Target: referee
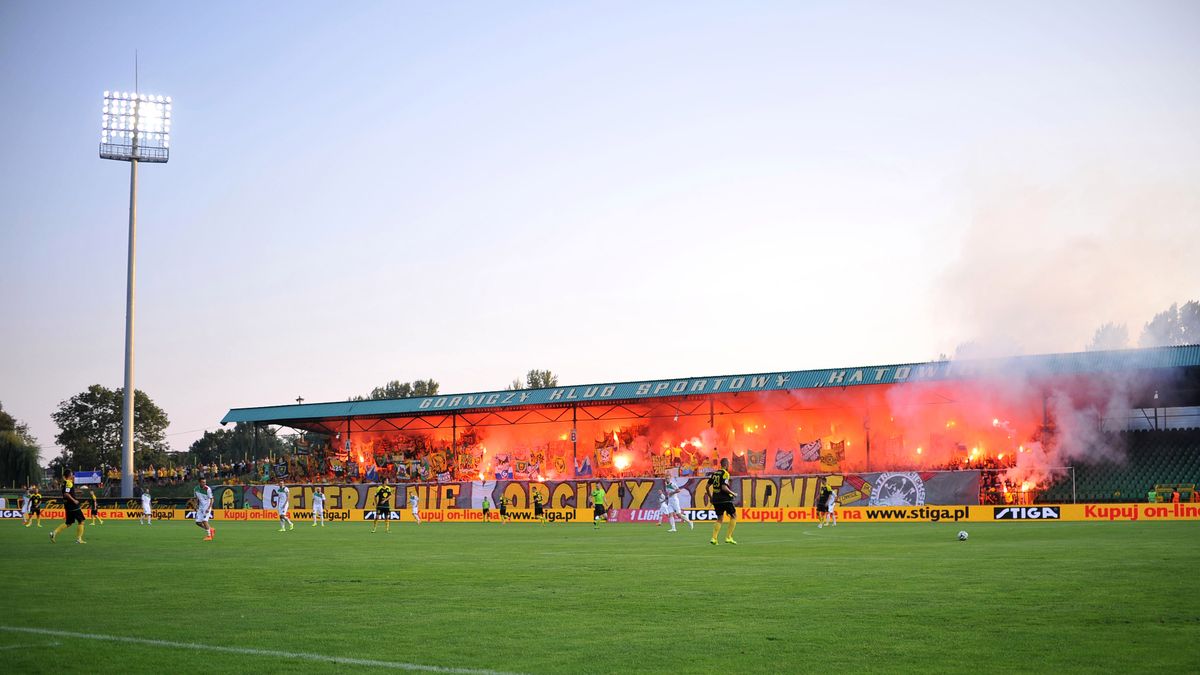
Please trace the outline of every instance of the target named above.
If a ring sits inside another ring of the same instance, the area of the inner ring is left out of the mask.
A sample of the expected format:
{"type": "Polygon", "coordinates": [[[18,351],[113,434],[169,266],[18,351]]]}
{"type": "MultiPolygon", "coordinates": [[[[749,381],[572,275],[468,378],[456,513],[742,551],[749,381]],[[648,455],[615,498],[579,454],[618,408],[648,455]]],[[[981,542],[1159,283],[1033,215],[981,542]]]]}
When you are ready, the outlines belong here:
{"type": "Polygon", "coordinates": [[[63,496],[63,503],[65,510],[65,522],[50,533],[50,542],[55,542],[58,534],[73,524],[77,524],[77,536],[76,543],[82,544],[86,543],[83,538],[86,519],[83,512],[82,505],[77,496],[74,484],[74,472],[68,471],[64,479],[63,496]]]}
{"type": "Polygon", "coordinates": [[[720,462],[720,469],[709,474],[706,489],[718,519],[713,528],[713,536],[710,543],[717,546],[721,526],[725,521],[725,516],[729,515],[730,523],[725,542],[731,544],[738,544],[732,537],[736,526],[736,510],[734,502],[737,496],[731,489],[730,484],[729,462],[728,458],[722,458],[720,462]]]}

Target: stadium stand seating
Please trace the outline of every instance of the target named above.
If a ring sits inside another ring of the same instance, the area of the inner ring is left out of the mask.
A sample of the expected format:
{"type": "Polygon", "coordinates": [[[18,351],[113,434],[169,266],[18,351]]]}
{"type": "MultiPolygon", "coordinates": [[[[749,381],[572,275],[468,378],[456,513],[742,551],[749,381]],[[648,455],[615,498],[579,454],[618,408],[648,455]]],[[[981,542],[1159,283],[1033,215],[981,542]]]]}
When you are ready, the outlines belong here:
{"type": "MultiPolygon", "coordinates": [[[[1077,502],[1146,502],[1148,491],[1158,486],[1200,483],[1200,429],[1140,431],[1121,432],[1116,438],[1126,449],[1125,462],[1075,463],[1075,486],[1077,502]]],[[[1070,503],[1072,496],[1071,478],[1069,474],[1039,493],[1037,501],[1041,503],[1070,503]]],[[[1192,495],[1186,494],[1183,499],[1189,499],[1192,495]]]]}

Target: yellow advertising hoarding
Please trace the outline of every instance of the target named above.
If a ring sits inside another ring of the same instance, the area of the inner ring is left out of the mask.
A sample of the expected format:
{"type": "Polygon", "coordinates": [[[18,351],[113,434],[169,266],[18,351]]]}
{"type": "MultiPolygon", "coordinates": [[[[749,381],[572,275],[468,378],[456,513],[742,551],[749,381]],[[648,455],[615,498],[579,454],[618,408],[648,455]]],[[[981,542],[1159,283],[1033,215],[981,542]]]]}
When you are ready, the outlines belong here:
{"type": "MultiPolygon", "coordinates": [[[[839,523],[956,522],[1123,522],[1200,521],[1200,503],[1163,504],[1129,503],[1123,504],[1077,504],[1014,506],[914,506],[844,507],[837,510],[839,523]]],[[[738,521],[761,523],[815,523],[818,513],[811,507],[791,508],[738,508],[738,521]]],[[[481,509],[425,509],[419,512],[422,521],[433,523],[478,523],[484,521],[481,509]]],[[[213,512],[213,521],[278,521],[276,510],[253,509],[218,509],[213,512]]],[[[362,522],[376,520],[376,511],[359,509],[325,509],[325,519],[331,522],[362,522]]],[[[546,509],[547,520],[557,523],[591,523],[592,509],[546,509]]],[[[616,509],[610,516],[613,521],[624,523],[649,523],[659,521],[656,509],[616,509]]],[[[142,516],[141,509],[99,509],[100,517],[105,520],[136,520],[142,516]]],[[[181,509],[153,509],[154,520],[193,520],[193,511],[181,509]]],[[[531,509],[510,509],[507,514],[511,522],[532,522],[536,520],[531,509]]],[[[715,520],[715,512],[708,509],[688,509],[684,511],[694,522],[715,520]]],[[[389,519],[396,522],[415,522],[410,509],[390,511],[389,519]]],[[[62,520],[66,515],[60,507],[41,510],[43,520],[62,520]]],[[[312,510],[294,509],[288,514],[295,522],[311,521],[312,510]]],[[[5,511],[5,519],[20,519],[20,511],[5,511]]],[[[489,519],[499,523],[499,512],[493,508],[489,519]]]]}

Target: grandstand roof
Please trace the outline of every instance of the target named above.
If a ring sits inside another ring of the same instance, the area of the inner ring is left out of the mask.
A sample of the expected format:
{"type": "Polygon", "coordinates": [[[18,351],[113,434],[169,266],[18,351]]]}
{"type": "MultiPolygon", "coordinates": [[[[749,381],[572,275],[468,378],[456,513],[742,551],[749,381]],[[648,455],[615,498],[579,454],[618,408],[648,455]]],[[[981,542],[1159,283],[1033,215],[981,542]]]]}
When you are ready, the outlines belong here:
{"type": "Polygon", "coordinates": [[[599,384],[574,385],[515,391],[494,391],[396,399],[330,402],[230,409],[221,423],[242,422],[288,425],[305,420],[363,417],[401,417],[537,407],[568,407],[574,405],[674,399],[720,394],[834,388],[958,380],[978,380],[1009,377],[1037,377],[1141,371],[1161,369],[1200,368],[1200,345],[1174,347],[1036,355],[980,360],[941,361],[737,375],[709,376],[599,384]]]}

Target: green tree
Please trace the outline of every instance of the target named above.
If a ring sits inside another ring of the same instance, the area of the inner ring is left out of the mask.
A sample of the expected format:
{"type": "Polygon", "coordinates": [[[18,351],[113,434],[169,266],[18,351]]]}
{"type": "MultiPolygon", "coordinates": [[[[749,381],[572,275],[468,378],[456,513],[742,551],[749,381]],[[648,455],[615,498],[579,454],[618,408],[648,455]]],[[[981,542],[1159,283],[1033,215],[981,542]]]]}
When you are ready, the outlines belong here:
{"type": "Polygon", "coordinates": [[[1144,327],[1139,340],[1139,346],[1146,347],[1174,346],[1192,344],[1200,344],[1200,302],[1194,301],[1185,302],[1182,307],[1174,303],[1166,310],[1155,315],[1144,327]]]}
{"type": "Polygon", "coordinates": [[[1158,347],[1178,344],[1176,340],[1178,327],[1178,304],[1172,304],[1168,309],[1155,315],[1144,327],[1139,340],[1139,347],[1158,347]]]}
{"type": "Polygon", "coordinates": [[[25,485],[40,482],[44,472],[39,464],[39,448],[26,442],[21,436],[11,431],[0,431],[0,485],[5,486],[25,485]]]}
{"type": "Polygon", "coordinates": [[[0,485],[25,485],[41,481],[43,472],[39,462],[39,448],[36,438],[30,433],[27,425],[17,420],[7,413],[0,403],[0,485]]]}
{"type": "Polygon", "coordinates": [[[1112,350],[1129,348],[1129,337],[1127,325],[1109,322],[1100,326],[1096,331],[1090,344],[1086,346],[1087,351],[1112,350]]]}
{"type": "Polygon", "coordinates": [[[554,387],[558,385],[558,376],[549,370],[542,370],[532,369],[526,375],[525,384],[524,388],[533,389],[554,387]]]}
{"type": "Polygon", "coordinates": [[[29,445],[35,446],[39,445],[37,440],[30,431],[28,425],[14,418],[10,414],[3,410],[3,404],[0,402],[0,432],[10,432],[14,433],[25,443],[29,445]]]}
{"type": "Polygon", "coordinates": [[[394,399],[404,398],[437,396],[440,387],[439,383],[431,378],[426,380],[417,380],[410,382],[391,381],[382,386],[376,387],[366,396],[356,396],[351,399],[356,401],[367,400],[394,399]]]}
{"type": "Polygon", "coordinates": [[[204,464],[222,461],[252,460],[281,455],[286,445],[275,435],[272,429],[260,429],[256,438],[253,424],[245,423],[238,423],[231,429],[219,429],[215,431],[206,431],[202,437],[193,442],[189,449],[190,461],[204,464]]]}
{"type": "MultiPolygon", "coordinates": [[[[59,409],[51,416],[61,431],[56,436],[57,443],[63,449],[61,455],[52,465],[62,469],[95,469],[103,465],[119,466],[121,459],[121,437],[123,389],[111,390],[97,384],[59,404],[59,409]]],[[[165,431],[169,424],[168,415],[141,390],[136,390],[134,405],[134,463],[137,470],[153,464],[159,466],[166,463],[169,445],[165,439],[165,431]]]]}
{"type": "Polygon", "coordinates": [[[1186,303],[1179,309],[1179,319],[1178,323],[1181,341],[1182,344],[1200,344],[1200,301],[1193,300],[1186,303]]]}

